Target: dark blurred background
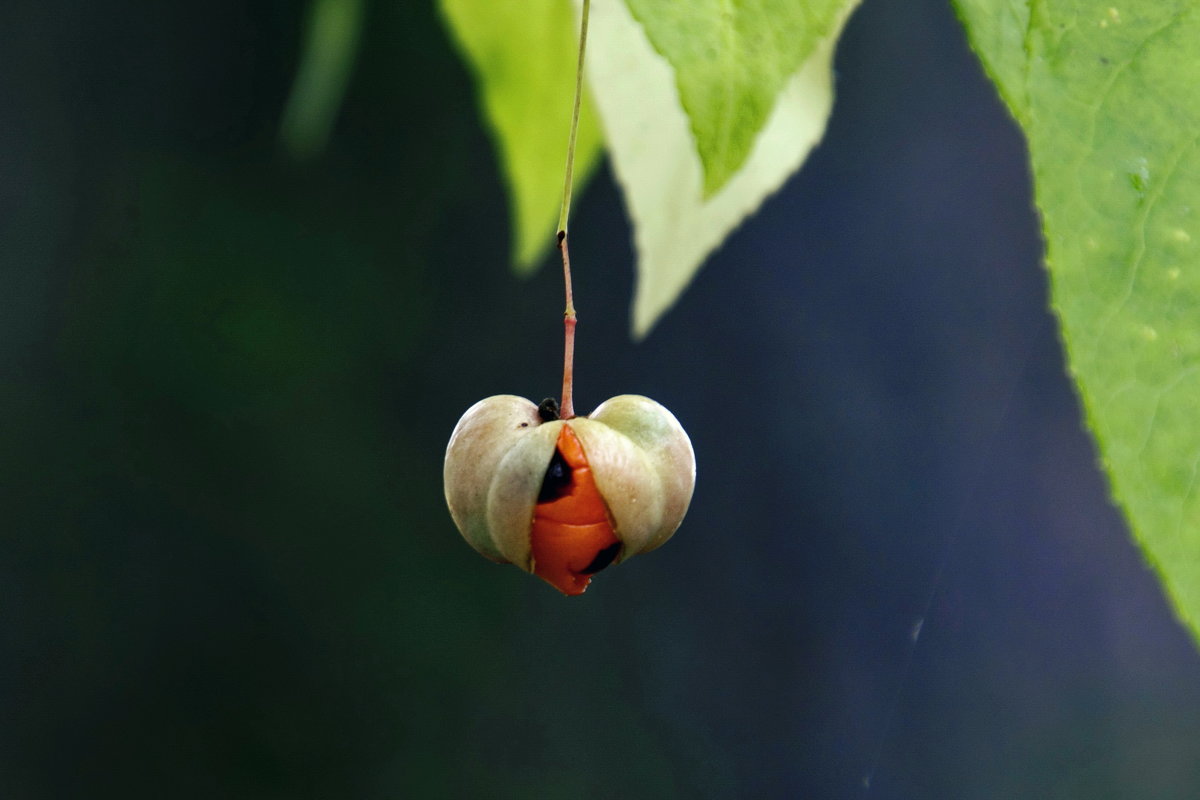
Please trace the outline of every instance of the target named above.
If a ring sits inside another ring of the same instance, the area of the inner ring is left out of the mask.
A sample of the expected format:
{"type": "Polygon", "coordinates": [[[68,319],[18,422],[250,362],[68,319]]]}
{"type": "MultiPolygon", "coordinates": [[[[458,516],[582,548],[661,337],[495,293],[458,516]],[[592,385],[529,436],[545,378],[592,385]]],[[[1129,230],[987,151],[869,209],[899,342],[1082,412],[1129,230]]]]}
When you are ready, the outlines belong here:
{"type": "Polygon", "coordinates": [[[560,366],[560,278],[553,268],[524,283],[509,274],[506,199],[467,75],[429,2],[370,3],[359,60],[327,151],[305,164],[281,154],[277,126],[298,62],[305,7],[288,2],[178,4],[5,0],[0,25],[0,797],[895,798],[1193,798],[1200,792],[1200,656],[1175,620],[1110,501],[1065,371],[1047,293],[1021,138],[980,71],[946,0],[866,0],[837,52],[838,99],[825,142],[784,190],[727,242],[645,343],[627,337],[633,264],[628,223],[606,167],[574,207],[573,244],[579,312],[579,405],[632,391],[658,398],[686,424],[698,453],[699,481],[690,516],[667,547],[600,575],[583,598],[567,599],[515,569],[488,564],[460,541],[441,499],[442,449],[459,414],[487,394],[554,395],[560,366]]]}

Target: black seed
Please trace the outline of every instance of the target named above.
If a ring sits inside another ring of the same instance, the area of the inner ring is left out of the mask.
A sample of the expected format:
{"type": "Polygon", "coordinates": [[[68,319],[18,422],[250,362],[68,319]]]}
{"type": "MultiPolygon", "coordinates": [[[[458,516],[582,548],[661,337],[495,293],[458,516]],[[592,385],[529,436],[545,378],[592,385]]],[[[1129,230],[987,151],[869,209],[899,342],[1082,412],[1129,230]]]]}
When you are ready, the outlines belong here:
{"type": "Polygon", "coordinates": [[[622,545],[618,542],[600,550],[590,564],[582,570],[580,574],[588,575],[597,573],[612,564],[622,545]]]}
{"type": "Polygon", "coordinates": [[[559,419],[560,413],[559,405],[556,399],[552,397],[547,397],[538,405],[537,413],[543,422],[547,422],[559,419]]]}
{"type": "Polygon", "coordinates": [[[572,472],[571,468],[564,459],[560,451],[556,449],[546,471],[542,486],[537,499],[538,503],[550,502],[567,494],[572,482],[572,472]]]}

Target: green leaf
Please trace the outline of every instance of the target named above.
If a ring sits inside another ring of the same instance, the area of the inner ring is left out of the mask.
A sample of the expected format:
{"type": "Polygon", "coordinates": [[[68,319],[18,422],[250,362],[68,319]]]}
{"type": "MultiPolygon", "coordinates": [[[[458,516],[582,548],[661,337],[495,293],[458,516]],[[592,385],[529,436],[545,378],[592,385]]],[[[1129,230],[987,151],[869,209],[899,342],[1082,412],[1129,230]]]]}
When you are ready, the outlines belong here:
{"type": "MultiPolygon", "coordinates": [[[[530,273],[554,238],[563,185],[567,144],[575,85],[579,25],[571,0],[439,0],[443,17],[476,76],[481,101],[502,165],[512,208],[512,259],[519,272],[530,273]]],[[[590,102],[585,97],[579,125],[573,185],[578,189],[583,186],[601,154],[602,141],[590,102]]]]}
{"type": "Polygon", "coordinates": [[[313,0],[309,13],[305,43],[295,81],[281,120],[280,139],[283,146],[295,159],[311,158],[323,150],[331,131],[357,55],[364,13],[364,0],[313,0]]]}
{"type": "Polygon", "coordinates": [[[626,0],[630,10],[644,29],[652,45],[675,69],[679,97],[689,118],[704,171],[704,195],[711,196],[734,175],[750,155],[759,132],[764,127],[783,88],[813,53],[839,31],[850,5],[844,0],[645,0],[626,0]]]}
{"type": "Polygon", "coordinates": [[[831,64],[834,40],[855,2],[842,3],[837,24],[788,78],[781,91],[772,93],[775,105],[746,158],[716,193],[704,194],[704,173],[676,87],[676,72],[653,48],[645,33],[620,0],[594,0],[588,44],[588,78],[604,128],[608,150],[633,223],[638,263],[633,319],[634,334],[642,337],[675,301],[710,252],[800,165],[822,134],[832,105],[831,64]]]}
{"type": "Polygon", "coordinates": [[[1200,8],[1194,0],[1143,0],[1118,4],[1088,0],[1030,3],[1013,0],[956,0],[972,42],[1027,135],[1047,251],[1054,307],[1059,317],[1069,361],[1116,497],[1149,561],[1156,567],[1180,617],[1200,637],[1200,189],[1200,8]]]}

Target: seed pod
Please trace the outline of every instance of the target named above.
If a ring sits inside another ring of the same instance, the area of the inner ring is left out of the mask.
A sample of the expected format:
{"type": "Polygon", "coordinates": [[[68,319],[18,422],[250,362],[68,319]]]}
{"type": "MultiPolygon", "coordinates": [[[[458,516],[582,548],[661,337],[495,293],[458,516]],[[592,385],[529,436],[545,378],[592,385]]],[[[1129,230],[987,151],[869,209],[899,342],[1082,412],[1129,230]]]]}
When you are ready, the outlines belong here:
{"type": "Polygon", "coordinates": [[[451,515],[466,541],[487,558],[535,573],[566,594],[581,594],[599,569],[662,545],[678,528],[690,502],[695,480],[695,462],[690,440],[671,412],[654,401],[638,395],[623,395],[608,400],[587,417],[545,421],[534,402],[511,395],[499,395],[478,402],[461,417],[447,447],[444,470],[445,493],[451,515]]]}

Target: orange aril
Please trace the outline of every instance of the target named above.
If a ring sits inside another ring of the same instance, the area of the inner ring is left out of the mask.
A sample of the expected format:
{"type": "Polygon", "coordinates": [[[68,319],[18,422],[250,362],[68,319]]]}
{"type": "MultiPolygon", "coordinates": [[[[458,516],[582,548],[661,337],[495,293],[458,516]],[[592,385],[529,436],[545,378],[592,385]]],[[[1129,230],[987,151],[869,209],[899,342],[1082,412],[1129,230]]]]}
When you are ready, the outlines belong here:
{"type": "Polygon", "coordinates": [[[620,544],[615,535],[606,504],[597,487],[581,443],[569,425],[563,424],[556,442],[556,453],[549,466],[539,501],[535,507],[531,533],[531,545],[535,574],[568,595],[582,594],[590,583],[591,575],[607,566],[617,554],[620,544]]]}

